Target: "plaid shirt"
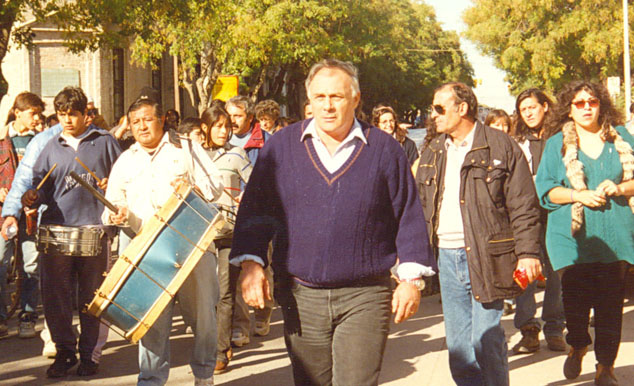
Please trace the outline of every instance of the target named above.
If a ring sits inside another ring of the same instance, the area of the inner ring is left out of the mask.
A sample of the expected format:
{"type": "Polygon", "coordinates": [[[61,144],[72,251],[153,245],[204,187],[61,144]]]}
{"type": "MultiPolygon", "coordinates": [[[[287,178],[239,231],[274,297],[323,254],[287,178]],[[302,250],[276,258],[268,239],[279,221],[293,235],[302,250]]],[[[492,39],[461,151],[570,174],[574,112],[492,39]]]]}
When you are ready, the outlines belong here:
{"type": "MultiPolygon", "coordinates": [[[[5,188],[9,190],[11,186],[17,166],[17,157],[10,139],[7,135],[4,139],[0,140],[0,188],[5,188]]],[[[0,218],[0,227],[2,224],[5,218],[0,218]]],[[[2,207],[3,203],[0,203],[0,210],[2,207]]]]}

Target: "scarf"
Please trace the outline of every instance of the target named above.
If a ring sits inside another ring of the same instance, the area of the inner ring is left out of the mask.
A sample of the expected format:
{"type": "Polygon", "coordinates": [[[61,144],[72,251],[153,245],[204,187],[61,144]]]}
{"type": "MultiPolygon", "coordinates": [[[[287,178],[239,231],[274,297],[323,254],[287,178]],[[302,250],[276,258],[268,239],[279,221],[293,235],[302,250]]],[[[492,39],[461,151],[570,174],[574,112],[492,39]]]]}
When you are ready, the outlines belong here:
{"type": "MultiPolygon", "coordinates": [[[[574,122],[570,121],[565,124],[562,129],[564,154],[563,158],[563,162],[566,168],[566,174],[574,190],[579,191],[586,190],[585,176],[583,170],[583,165],[578,159],[578,137],[574,122]]],[[[623,170],[623,181],[631,180],[634,176],[634,157],[632,148],[618,133],[610,124],[603,127],[610,136],[614,138],[614,144],[618,154],[623,170]]],[[[583,204],[579,202],[573,202],[571,210],[571,232],[573,237],[583,224],[584,219],[583,204]]],[[[628,199],[628,204],[634,214],[634,195],[628,199]]]]}

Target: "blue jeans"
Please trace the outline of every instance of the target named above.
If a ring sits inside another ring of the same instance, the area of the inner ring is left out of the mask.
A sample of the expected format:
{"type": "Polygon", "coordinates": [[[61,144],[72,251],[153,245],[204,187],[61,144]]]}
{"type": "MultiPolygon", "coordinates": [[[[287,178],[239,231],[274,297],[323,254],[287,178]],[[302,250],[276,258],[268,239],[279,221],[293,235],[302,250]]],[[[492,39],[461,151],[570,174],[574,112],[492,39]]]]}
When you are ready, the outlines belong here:
{"type": "MultiPolygon", "coordinates": [[[[547,257],[544,266],[544,275],[547,278],[542,311],[542,319],[544,322],[543,331],[545,336],[558,336],[563,337],[563,331],[565,327],[565,318],[562,297],[561,281],[558,275],[554,271],[548,258],[547,257]]],[[[536,282],[532,282],[521,295],[516,298],[516,313],[514,317],[514,326],[518,329],[529,326],[534,326],[540,329],[540,323],[535,317],[537,308],[534,293],[535,295],[536,282]]]]}
{"type": "Polygon", "coordinates": [[[472,293],[466,251],[462,249],[439,249],[439,275],[447,343],[449,354],[450,369],[454,380],[458,386],[469,385],[479,385],[502,386],[509,385],[509,374],[507,352],[507,345],[504,332],[500,322],[503,310],[503,299],[488,303],[480,303],[475,300],[472,293]]]}
{"type": "MultiPolygon", "coordinates": [[[[20,246],[23,258],[23,269],[25,274],[25,278],[22,282],[20,304],[22,312],[35,313],[39,302],[39,281],[40,277],[39,270],[39,263],[38,259],[39,253],[36,249],[35,238],[24,233],[22,227],[19,227],[19,233],[20,246]]],[[[7,303],[6,282],[7,271],[11,257],[15,252],[14,241],[13,239],[6,241],[0,237],[0,257],[1,261],[0,272],[0,320],[6,319],[7,315],[6,310],[7,303]]]]}
{"type": "MultiPolygon", "coordinates": [[[[213,376],[216,359],[216,347],[217,337],[215,308],[218,301],[219,291],[216,270],[216,256],[207,251],[203,256],[179,290],[175,297],[179,302],[179,306],[185,323],[193,328],[194,338],[190,362],[194,376],[198,378],[209,378],[213,376]]],[[[170,366],[170,333],[175,300],[172,300],[139,343],[139,361],[140,373],[138,379],[138,385],[163,385],[167,382],[170,366]]]]}
{"type": "Polygon", "coordinates": [[[384,351],[389,329],[391,310],[391,284],[387,276],[383,282],[355,287],[331,288],[312,288],[301,285],[293,281],[289,288],[276,288],[276,297],[282,309],[284,321],[284,337],[292,366],[295,385],[377,385],[384,351]]]}

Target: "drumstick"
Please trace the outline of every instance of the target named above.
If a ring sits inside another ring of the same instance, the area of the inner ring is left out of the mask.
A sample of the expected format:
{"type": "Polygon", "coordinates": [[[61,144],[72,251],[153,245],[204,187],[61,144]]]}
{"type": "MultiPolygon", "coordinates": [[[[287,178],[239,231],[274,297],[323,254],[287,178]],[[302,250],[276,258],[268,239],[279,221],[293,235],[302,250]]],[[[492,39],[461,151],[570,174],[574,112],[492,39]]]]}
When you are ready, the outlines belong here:
{"type": "Polygon", "coordinates": [[[99,184],[101,183],[101,179],[97,177],[95,173],[89,168],[77,157],[75,157],[75,160],[92,176],[97,182],[99,184]]]}
{"type": "Polygon", "coordinates": [[[55,163],[47,173],[41,181],[36,188],[36,192],[37,191],[42,187],[44,183],[48,178],[53,171],[57,167],[57,163],[55,163]]]}
{"type": "MultiPolygon", "coordinates": [[[[98,200],[104,204],[107,208],[116,213],[118,213],[119,209],[102,195],[102,194],[84,180],[76,173],[74,171],[70,171],[70,176],[77,181],[80,185],[86,189],[98,200]]],[[[122,228],[124,233],[125,233],[131,238],[133,238],[137,235],[129,228],[122,228]]]]}
{"type": "Polygon", "coordinates": [[[104,204],[107,208],[116,213],[120,210],[113,204],[108,200],[92,186],[83,179],[74,171],[70,171],[70,176],[74,179],[83,187],[89,191],[93,196],[104,204]]]}
{"type": "Polygon", "coordinates": [[[222,190],[224,191],[223,192],[227,194],[234,202],[239,203],[239,201],[238,201],[233,197],[231,193],[228,192],[227,188],[226,188],[222,190]]]}

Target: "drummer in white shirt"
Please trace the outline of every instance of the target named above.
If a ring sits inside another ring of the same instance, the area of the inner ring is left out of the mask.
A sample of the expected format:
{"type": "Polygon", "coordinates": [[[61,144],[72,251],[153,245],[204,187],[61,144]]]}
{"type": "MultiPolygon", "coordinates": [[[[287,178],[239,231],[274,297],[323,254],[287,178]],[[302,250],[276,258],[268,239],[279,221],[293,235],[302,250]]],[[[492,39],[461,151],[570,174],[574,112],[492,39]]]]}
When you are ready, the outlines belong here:
{"type": "MultiPolygon", "coordinates": [[[[104,223],[122,225],[127,223],[134,231],[138,231],[145,221],[157,212],[174,191],[175,184],[183,180],[193,183],[208,201],[218,199],[223,190],[222,180],[217,169],[200,145],[179,137],[172,131],[164,131],[164,116],[160,105],[149,99],[139,99],[130,106],[127,115],[136,143],[123,153],[114,166],[110,175],[106,198],[120,208],[118,214],[106,209],[102,217],[104,223]]],[[[215,308],[218,298],[218,285],[216,271],[216,257],[208,250],[175,296],[179,301],[184,321],[194,329],[194,344],[190,365],[194,374],[196,385],[213,385],[213,375],[216,357],[216,342],[217,338],[215,308]]],[[[171,329],[174,299],[139,343],[139,368],[138,385],[165,385],[169,374],[169,333],[171,329]]]]}

